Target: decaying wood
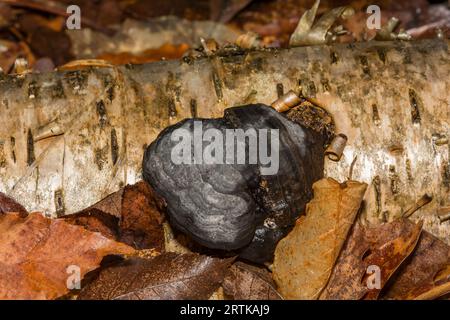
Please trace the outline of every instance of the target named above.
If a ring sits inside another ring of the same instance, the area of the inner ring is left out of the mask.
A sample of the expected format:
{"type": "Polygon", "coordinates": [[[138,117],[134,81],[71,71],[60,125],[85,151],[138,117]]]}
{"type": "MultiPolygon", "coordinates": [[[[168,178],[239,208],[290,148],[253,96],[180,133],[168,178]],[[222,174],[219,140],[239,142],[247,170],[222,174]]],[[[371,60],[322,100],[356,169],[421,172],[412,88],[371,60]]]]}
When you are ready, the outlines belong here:
{"type": "Polygon", "coordinates": [[[449,122],[450,84],[450,58],[447,41],[428,40],[418,42],[373,42],[343,45],[304,47],[287,50],[235,51],[220,52],[210,57],[119,68],[102,68],[44,74],[5,76],[0,80],[1,109],[0,146],[0,190],[20,201],[30,210],[43,210],[49,215],[64,215],[86,208],[128,183],[132,184],[141,178],[141,165],[143,150],[163,128],[187,117],[220,117],[225,107],[256,102],[271,104],[281,91],[298,90],[300,85],[303,93],[319,102],[334,116],[338,132],[349,138],[340,162],[326,161],[326,175],[342,181],[346,179],[353,159],[357,158],[352,171],[353,179],[370,184],[366,197],[364,216],[371,222],[383,217],[389,220],[400,216],[425,193],[434,199],[411,217],[424,219],[424,228],[450,243],[450,229],[447,221],[441,224],[436,214],[439,209],[450,204],[449,122]]]}

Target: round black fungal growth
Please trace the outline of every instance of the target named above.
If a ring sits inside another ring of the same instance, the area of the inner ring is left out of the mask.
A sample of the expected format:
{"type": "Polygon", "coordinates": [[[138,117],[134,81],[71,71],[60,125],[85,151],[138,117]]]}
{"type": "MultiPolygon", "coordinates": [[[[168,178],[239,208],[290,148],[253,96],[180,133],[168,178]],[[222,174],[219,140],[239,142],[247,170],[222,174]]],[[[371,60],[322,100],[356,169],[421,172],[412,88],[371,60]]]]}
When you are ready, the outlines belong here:
{"type": "Polygon", "coordinates": [[[166,200],[169,219],[173,226],[192,237],[195,241],[209,248],[228,250],[237,250],[242,258],[260,263],[272,260],[275,247],[278,241],[289,232],[299,215],[304,212],[306,204],[312,197],[312,184],[323,176],[324,144],[326,138],[324,134],[304,127],[290,120],[284,115],[265,105],[259,104],[226,109],[223,119],[188,119],[163,130],[158,137],[146,150],[143,162],[143,178],[166,200]],[[207,165],[204,158],[194,164],[199,144],[201,152],[212,146],[212,141],[198,135],[199,123],[204,134],[208,129],[217,129],[223,138],[223,155],[212,153],[217,158],[207,165]],[[180,140],[191,142],[189,154],[192,164],[180,163],[173,156],[183,154],[179,152],[180,140]],[[233,139],[231,145],[234,152],[229,152],[227,134],[240,129],[251,136],[244,139],[233,139]],[[236,153],[240,146],[245,146],[245,161],[238,161],[236,153]],[[260,151],[265,144],[267,150],[260,151]],[[271,154],[271,150],[277,154],[271,154]]]}
{"type": "MultiPolygon", "coordinates": [[[[169,218],[172,225],[191,236],[195,240],[208,248],[231,250],[238,249],[246,245],[252,240],[255,229],[255,202],[252,197],[248,186],[252,184],[251,179],[257,178],[257,165],[199,164],[174,164],[172,160],[172,151],[179,141],[172,141],[172,133],[179,129],[185,129],[186,135],[182,138],[194,141],[194,119],[189,119],[165,129],[148,148],[145,153],[143,166],[144,178],[166,201],[169,218]]],[[[219,130],[225,135],[225,126],[222,120],[201,120],[203,132],[212,128],[219,130]]],[[[192,148],[190,159],[194,160],[194,148],[192,148]]]]}

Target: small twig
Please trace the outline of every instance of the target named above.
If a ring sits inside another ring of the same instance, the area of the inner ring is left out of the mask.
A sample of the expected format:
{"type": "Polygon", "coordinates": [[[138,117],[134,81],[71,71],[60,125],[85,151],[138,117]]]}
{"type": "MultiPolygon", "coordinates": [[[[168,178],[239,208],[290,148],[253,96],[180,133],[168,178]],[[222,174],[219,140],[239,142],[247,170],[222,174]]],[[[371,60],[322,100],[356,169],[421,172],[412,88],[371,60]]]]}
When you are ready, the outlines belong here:
{"type": "Polygon", "coordinates": [[[424,206],[432,201],[433,197],[427,194],[424,194],[415,204],[403,213],[403,217],[406,218],[410,217],[411,215],[424,206]]]}
{"type": "Polygon", "coordinates": [[[357,156],[355,156],[350,166],[348,180],[352,180],[354,166],[357,160],[357,156]]]}

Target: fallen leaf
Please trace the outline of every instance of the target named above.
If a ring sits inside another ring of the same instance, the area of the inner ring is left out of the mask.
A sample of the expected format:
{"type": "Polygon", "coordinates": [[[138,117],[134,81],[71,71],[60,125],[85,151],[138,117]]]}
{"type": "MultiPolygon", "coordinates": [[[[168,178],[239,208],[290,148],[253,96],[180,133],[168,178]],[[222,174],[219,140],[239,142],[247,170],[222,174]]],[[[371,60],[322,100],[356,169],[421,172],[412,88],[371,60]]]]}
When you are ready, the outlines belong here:
{"type": "Polygon", "coordinates": [[[73,215],[64,216],[64,221],[76,225],[83,226],[88,230],[92,232],[99,232],[104,236],[111,239],[119,240],[119,232],[118,227],[119,223],[119,219],[116,217],[94,208],[88,209],[73,215]]]}
{"type": "Polygon", "coordinates": [[[360,207],[367,185],[355,181],[351,181],[341,184],[331,178],[320,180],[313,185],[314,199],[306,206],[306,216],[301,217],[292,231],[277,245],[273,267],[274,279],[282,296],[287,299],[316,299],[327,283],[334,265],[360,207]]]}
{"type": "Polygon", "coordinates": [[[89,208],[90,209],[96,209],[105,213],[116,217],[119,218],[121,217],[122,207],[122,200],[123,196],[124,188],[121,189],[109,195],[89,208]]]}
{"type": "Polygon", "coordinates": [[[132,186],[126,186],[124,190],[122,204],[122,210],[120,222],[120,241],[139,249],[154,248],[163,251],[164,242],[163,217],[159,211],[156,196],[154,192],[146,182],[142,181],[132,186]]]}
{"type": "Polygon", "coordinates": [[[97,278],[82,289],[78,299],[83,300],[91,299],[104,300],[118,299],[125,300],[145,300],[162,299],[166,300],[195,299],[208,299],[219,287],[233,259],[221,259],[195,254],[184,254],[166,253],[152,259],[132,258],[102,270],[97,278]]]}
{"type": "Polygon", "coordinates": [[[421,233],[422,224],[415,224],[406,219],[400,219],[392,222],[370,227],[365,227],[358,223],[353,228],[337,262],[330,280],[320,298],[323,299],[338,300],[345,299],[350,300],[363,299],[377,299],[380,292],[390,278],[402,263],[411,253],[414,249],[421,233]]]}
{"type": "Polygon", "coordinates": [[[18,27],[23,33],[30,34],[34,32],[37,27],[45,27],[52,30],[56,32],[60,32],[65,24],[66,21],[64,17],[58,16],[54,18],[46,18],[41,15],[28,12],[19,16],[16,23],[17,23],[18,27]]]}
{"type": "Polygon", "coordinates": [[[11,24],[11,21],[15,20],[17,15],[7,4],[1,3],[0,4],[0,28],[2,29],[6,27],[11,24]]]}
{"type": "Polygon", "coordinates": [[[137,249],[154,249],[159,252],[164,251],[164,241],[163,216],[159,210],[161,206],[152,190],[147,183],[141,181],[134,185],[128,185],[122,190],[112,194],[92,207],[71,215],[61,217],[68,222],[83,226],[90,231],[99,232],[105,236],[127,244],[137,249]]]}
{"type": "Polygon", "coordinates": [[[276,289],[270,273],[265,269],[240,262],[236,262],[229,270],[228,273],[223,282],[223,288],[225,295],[231,297],[235,300],[281,300],[282,298],[276,289]]]}
{"type": "Polygon", "coordinates": [[[29,45],[33,52],[37,57],[49,57],[57,65],[61,65],[73,59],[73,55],[71,51],[71,40],[67,34],[63,32],[58,32],[46,27],[39,26],[35,28],[30,36],[29,45]]]}
{"type": "Polygon", "coordinates": [[[62,220],[47,219],[38,213],[31,213],[26,218],[14,213],[0,215],[0,299],[53,299],[63,295],[69,291],[67,283],[69,277],[68,268],[73,265],[80,270],[80,280],[88,272],[97,268],[104,256],[118,254],[131,254],[135,251],[127,245],[110,240],[98,233],[93,233],[81,227],[69,224],[62,220]]]}
{"type": "Polygon", "coordinates": [[[416,248],[409,259],[400,267],[396,275],[391,279],[389,287],[384,291],[383,298],[400,300],[413,299],[424,297],[432,290],[436,293],[438,289],[447,284],[447,292],[441,292],[440,296],[450,292],[449,282],[448,273],[450,265],[450,248],[447,244],[425,231],[423,231],[416,248]]]}
{"type": "Polygon", "coordinates": [[[14,212],[18,213],[23,217],[27,216],[28,214],[27,210],[20,204],[10,197],[1,192],[0,193],[0,214],[3,213],[14,212]]]}

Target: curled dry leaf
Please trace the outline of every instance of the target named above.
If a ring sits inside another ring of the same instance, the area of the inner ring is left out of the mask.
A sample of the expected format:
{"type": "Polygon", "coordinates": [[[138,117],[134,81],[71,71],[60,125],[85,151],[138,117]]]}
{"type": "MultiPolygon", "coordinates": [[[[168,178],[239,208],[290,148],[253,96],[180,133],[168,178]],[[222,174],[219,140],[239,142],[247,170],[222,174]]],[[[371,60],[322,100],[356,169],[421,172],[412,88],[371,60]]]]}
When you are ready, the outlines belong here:
{"type": "Polygon", "coordinates": [[[164,240],[163,217],[159,210],[160,206],[151,188],[144,182],[140,182],[134,185],[127,186],[122,190],[112,194],[92,207],[75,214],[62,217],[68,222],[83,226],[89,230],[102,233],[105,236],[127,244],[137,249],[154,249],[160,252],[164,250],[164,240]]]}
{"type": "Polygon", "coordinates": [[[450,280],[449,276],[450,258],[450,247],[442,241],[425,231],[423,231],[416,248],[411,256],[399,269],[397,273],[392,279],[388,288],[384,291],[383,298],[386,299],[401,299],[399,300],[430,298],[429,294],[433,294],[435,298],[450,292],[450,280]]]}
{"type": "Polygon", "coordinates": [[[334,8],[326,12],[314,23],[316,15],[320,2],[320,0],[316,0],[312,8],[306,11],[301,18],[295,30],[290,39],[289,45],[292,47],[299,46],[318,45],[327,43],[331,39],[330,35],[334,36],[339,35],[339,33],[333,34],[330,30],[335,23],[339,18],[346,19],[354,14],[355,12],[353,8],[349,6],[345,6],[334,8]]]}
{"type": "Polygon", "coordinates": [[[1,192],[0,193],[0,214],[3,213],[14,212],[18,213],[23,217],[27,216],[28,214],[27,210],[20,204],[10,197],[1,192]]]}
{"type": "Polygon", "coordinates": [[[357,223],[353,228],[337,262],[329,282],[326,288],[321,295],[321,299],[343,300],[370,299],[377,299],[380,292],[390,278],[402,263],[411,253],[414,249],[421,233],[422,225],[413,223],[406,219],[401,219],[391,222],[372,227],[365,227],[357,223]]]}
{"type": "Polygon", "coordinates": [[[0,214],[0,299],[53,299],[68,293],[67,280],[69,275],[67,271],[69,266],[79,267],[81,277],[98,267],[104,256],[116,254],[132,254],[134,249],[124,244],[106,238],[100,234],[91,232],[81,227],[69,224],[64,221],[48,219],[37,213],[32,213],[25,218],[16,213],[0,214]]]}
{"type": "Polygon", "coordinates": [[[109,300],[113,299],[132,300],[157,300],[162,299],[169,300],[192,299],[208,299],[219,287],[233,259],[221,259],[195,254],[184,254],[166,253],[151,259],[131,258],[101,271],[98,277],[84,288],[77,298],[81,300],[92,299],[109,300]]]}
{"type": "Polygon", "coordinates": [[[306,216],[301,217],[294,228],[288,236],[280,241],[276,249],[273,270],[274,279],[282,296],[287,299],[316,299],[326,285],[331,274],[332,269],[360,207],[367,185],[355,181],[351,181],[341,184],[331,178],[320,180],[313,185],[314,199],[306,206],[306,216]]]}
{"type": "Polygon", "coordinates": [[[240,262],[237,262],[230,268],[228,273],[223,282],[223,289],[226,296],[231,297],[235,300],[280,300],[282,299],[281,295],[277,292],[270,273],[265,269],[240,262]]]}

